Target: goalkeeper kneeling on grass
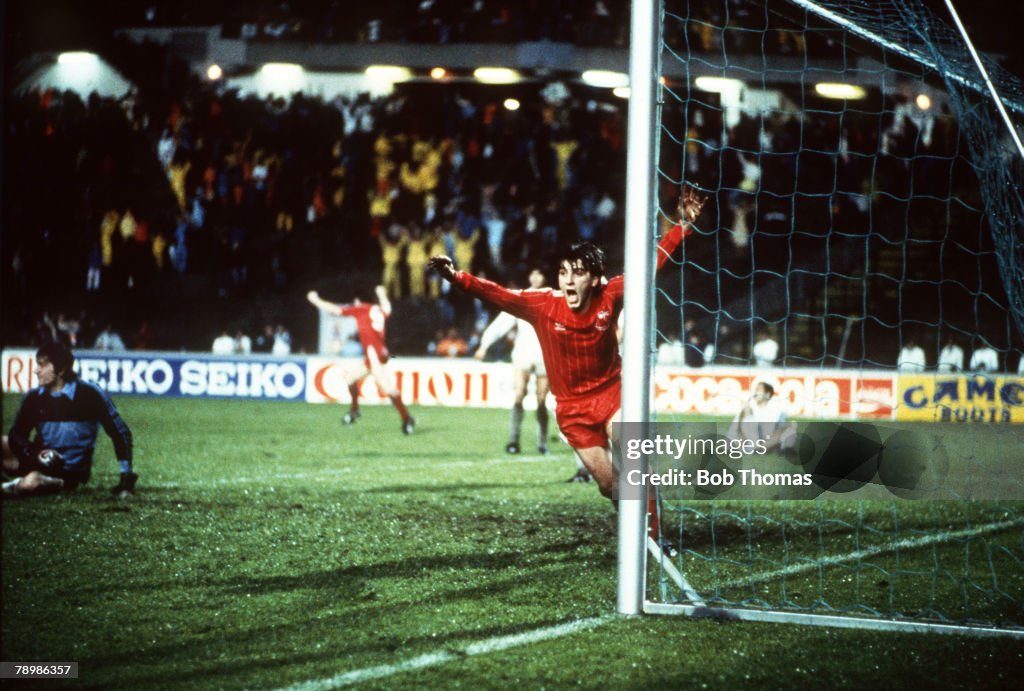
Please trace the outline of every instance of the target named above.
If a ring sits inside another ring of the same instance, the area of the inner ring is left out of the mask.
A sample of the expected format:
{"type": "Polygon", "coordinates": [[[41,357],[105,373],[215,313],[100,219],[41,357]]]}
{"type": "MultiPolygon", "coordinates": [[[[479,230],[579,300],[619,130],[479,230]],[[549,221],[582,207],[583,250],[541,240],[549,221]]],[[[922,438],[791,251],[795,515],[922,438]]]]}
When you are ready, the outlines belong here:
{"type": "Polygon", "coordinates": [[[132,470],[132,434],[106,393],[93,384],[80,380],[72,368],[75,358],[68,348],[58,343],[50,343],[37,350],[35,373],[39,385],[25,395],[8,436],[3,437],[3,472],[14,479],[2,483],[3,496],[41,494],[74,489],[89,480],[98,431],[100,425],[111,438],[120,467],[120,481],[110,492],[119,496],[133,494],[138,476],[132,470]]]}

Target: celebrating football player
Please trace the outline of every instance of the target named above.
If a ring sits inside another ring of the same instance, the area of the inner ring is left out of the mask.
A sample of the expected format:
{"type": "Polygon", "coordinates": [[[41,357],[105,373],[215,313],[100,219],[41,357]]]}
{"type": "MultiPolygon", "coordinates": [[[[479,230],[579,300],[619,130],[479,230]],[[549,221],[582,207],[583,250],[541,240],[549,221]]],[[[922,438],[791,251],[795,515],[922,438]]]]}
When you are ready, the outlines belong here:
{"type": "MultiPolygon", "coordinates": [[[[431,259],[432,268],[454,285],[533,325],[540,341],[551,389],[556,399],[556,414],[559,428],[597,483],[602,494],[611,499],[614,479],[611,451],[612,423],[619,418],[621,395],[621,364],[615,330],[616,322],[622,307],[624,281],[622,275],[606,280],[604,252],[587,241],[574,244],[560,262],[558,277],[559,290],[511,291],[492,282],[455,269],[449,256],[438,256],[431,259]]],[[[661,267],[692,229],[691,225],[698,217],[705,200],[688,190],[680,202],[680,220],[658,243],[657,268],[661,267]]]]}
{"type": "Polygon", "coordinates": [[[389,355],[385,342],[385,323],[391,312],[391,305],[384,287],[376,286],[377,304],[361,302],[357,297],[351,304],[337,304],[323,300],[316,291],[309,291],[307,298],[317,309],[337,315],[355,317],[358,335],[364,351],[364,360],[362,365],[346,372],[346,381],[351,399],[350,408],[341,421],[346,425],[355,423],[361,415],[359,404],[359,389],[363,381],[370,373],[388,396],[401,417],[403,433],[407,435],[413,433],[415,421],[402,401],[392,372],[388,365],[389,355]]]}

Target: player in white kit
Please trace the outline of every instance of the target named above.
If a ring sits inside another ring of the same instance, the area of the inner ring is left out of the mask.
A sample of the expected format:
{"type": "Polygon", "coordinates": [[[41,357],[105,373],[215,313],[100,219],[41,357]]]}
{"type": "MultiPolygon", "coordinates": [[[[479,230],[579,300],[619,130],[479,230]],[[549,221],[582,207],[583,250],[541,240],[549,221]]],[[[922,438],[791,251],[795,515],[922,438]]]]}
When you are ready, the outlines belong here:
{"type": "MultiPolygon", "coordinates": [[[[506,312],[501,312],[483,332],[475,357],[481,361],[487,350],[500,339],[515,331],[514,343],[511,355],[514,371],[514,403],[512,408],[507,453],[520,453],[520,433],[524,412],[523,403],[527,394],[528,384],[531,376],[535,377],[535,391],[537,399],[537,451],[543,454],[547,452],[547,441],[549,414],[546,404],[549,386],[541,349],[537,336],[533,328],[527,321],[517,318],[506,312]]],[[[545,288],[546,280],[542,271],[534,267],[528,277],[530,290],[545,288]]]]}

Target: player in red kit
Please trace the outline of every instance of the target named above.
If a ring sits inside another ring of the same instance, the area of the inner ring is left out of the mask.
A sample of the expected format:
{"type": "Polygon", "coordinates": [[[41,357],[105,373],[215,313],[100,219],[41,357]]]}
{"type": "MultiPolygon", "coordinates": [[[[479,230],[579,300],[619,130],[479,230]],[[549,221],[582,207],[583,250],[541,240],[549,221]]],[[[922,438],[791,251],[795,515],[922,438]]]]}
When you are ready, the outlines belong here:
{"type": "Polygon", "coordinates": [[[361,302],[357,297],[351,304],[337,304],[322,300],[316,291],[311,291],[306,295],[309,302],[319,309],[333,314],[355,318],[359,339],[365,353],[362,365],[346,373],[346,380],[351,398],[350,409],[343,418],[344,424],[352,424],[361,416],[358,399],[360,385],[367,375],[371,374],[390,399],[402,418],[402,432],[408,435],[414,431],[415,421],[402,401],[392,372],[387,366],[389,355],[385,342],[385,323],[391,312],[391,305],[383,286],[376,286],[375,291],[378,300],[377,304],[361,302]]]}
{"type": "MultiPolygon", "coordinates": [[[[602,494],[611,499],[614,479],[611,451],[612,423],[619,418],[621,403],[621,362],[615,328],[622,306],[624,281],[622,275],[605,280],[604,253],[586,241],[573,245],[560,263],[558,276],[559,290],[511,291],[492,282],[455,269],[450,258],[443,256],[431,258],[431,265],[441,276],[460,288],[533,325],[540,341],[551,390],[556,399],[556,413],[561,431],[597,483],[602,494]]],[[[705,200],[688,191],[680,202],[680,221],[659,241],[657,263],[659,269],[692,229],[690,224],[697,219],[705,200]]]]}

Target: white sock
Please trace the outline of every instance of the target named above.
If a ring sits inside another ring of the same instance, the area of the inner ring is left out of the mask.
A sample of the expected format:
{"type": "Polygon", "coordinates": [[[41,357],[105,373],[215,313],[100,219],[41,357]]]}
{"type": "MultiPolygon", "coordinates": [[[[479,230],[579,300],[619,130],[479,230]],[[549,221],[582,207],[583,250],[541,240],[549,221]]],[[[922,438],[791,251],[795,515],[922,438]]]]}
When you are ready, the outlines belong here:
{"type": "Polygon", "coordinates": [[[19,493],[20,478],[17,478],[6,482],[4,482],[1,487],[4,494],[15,495],[19,493]]]}

